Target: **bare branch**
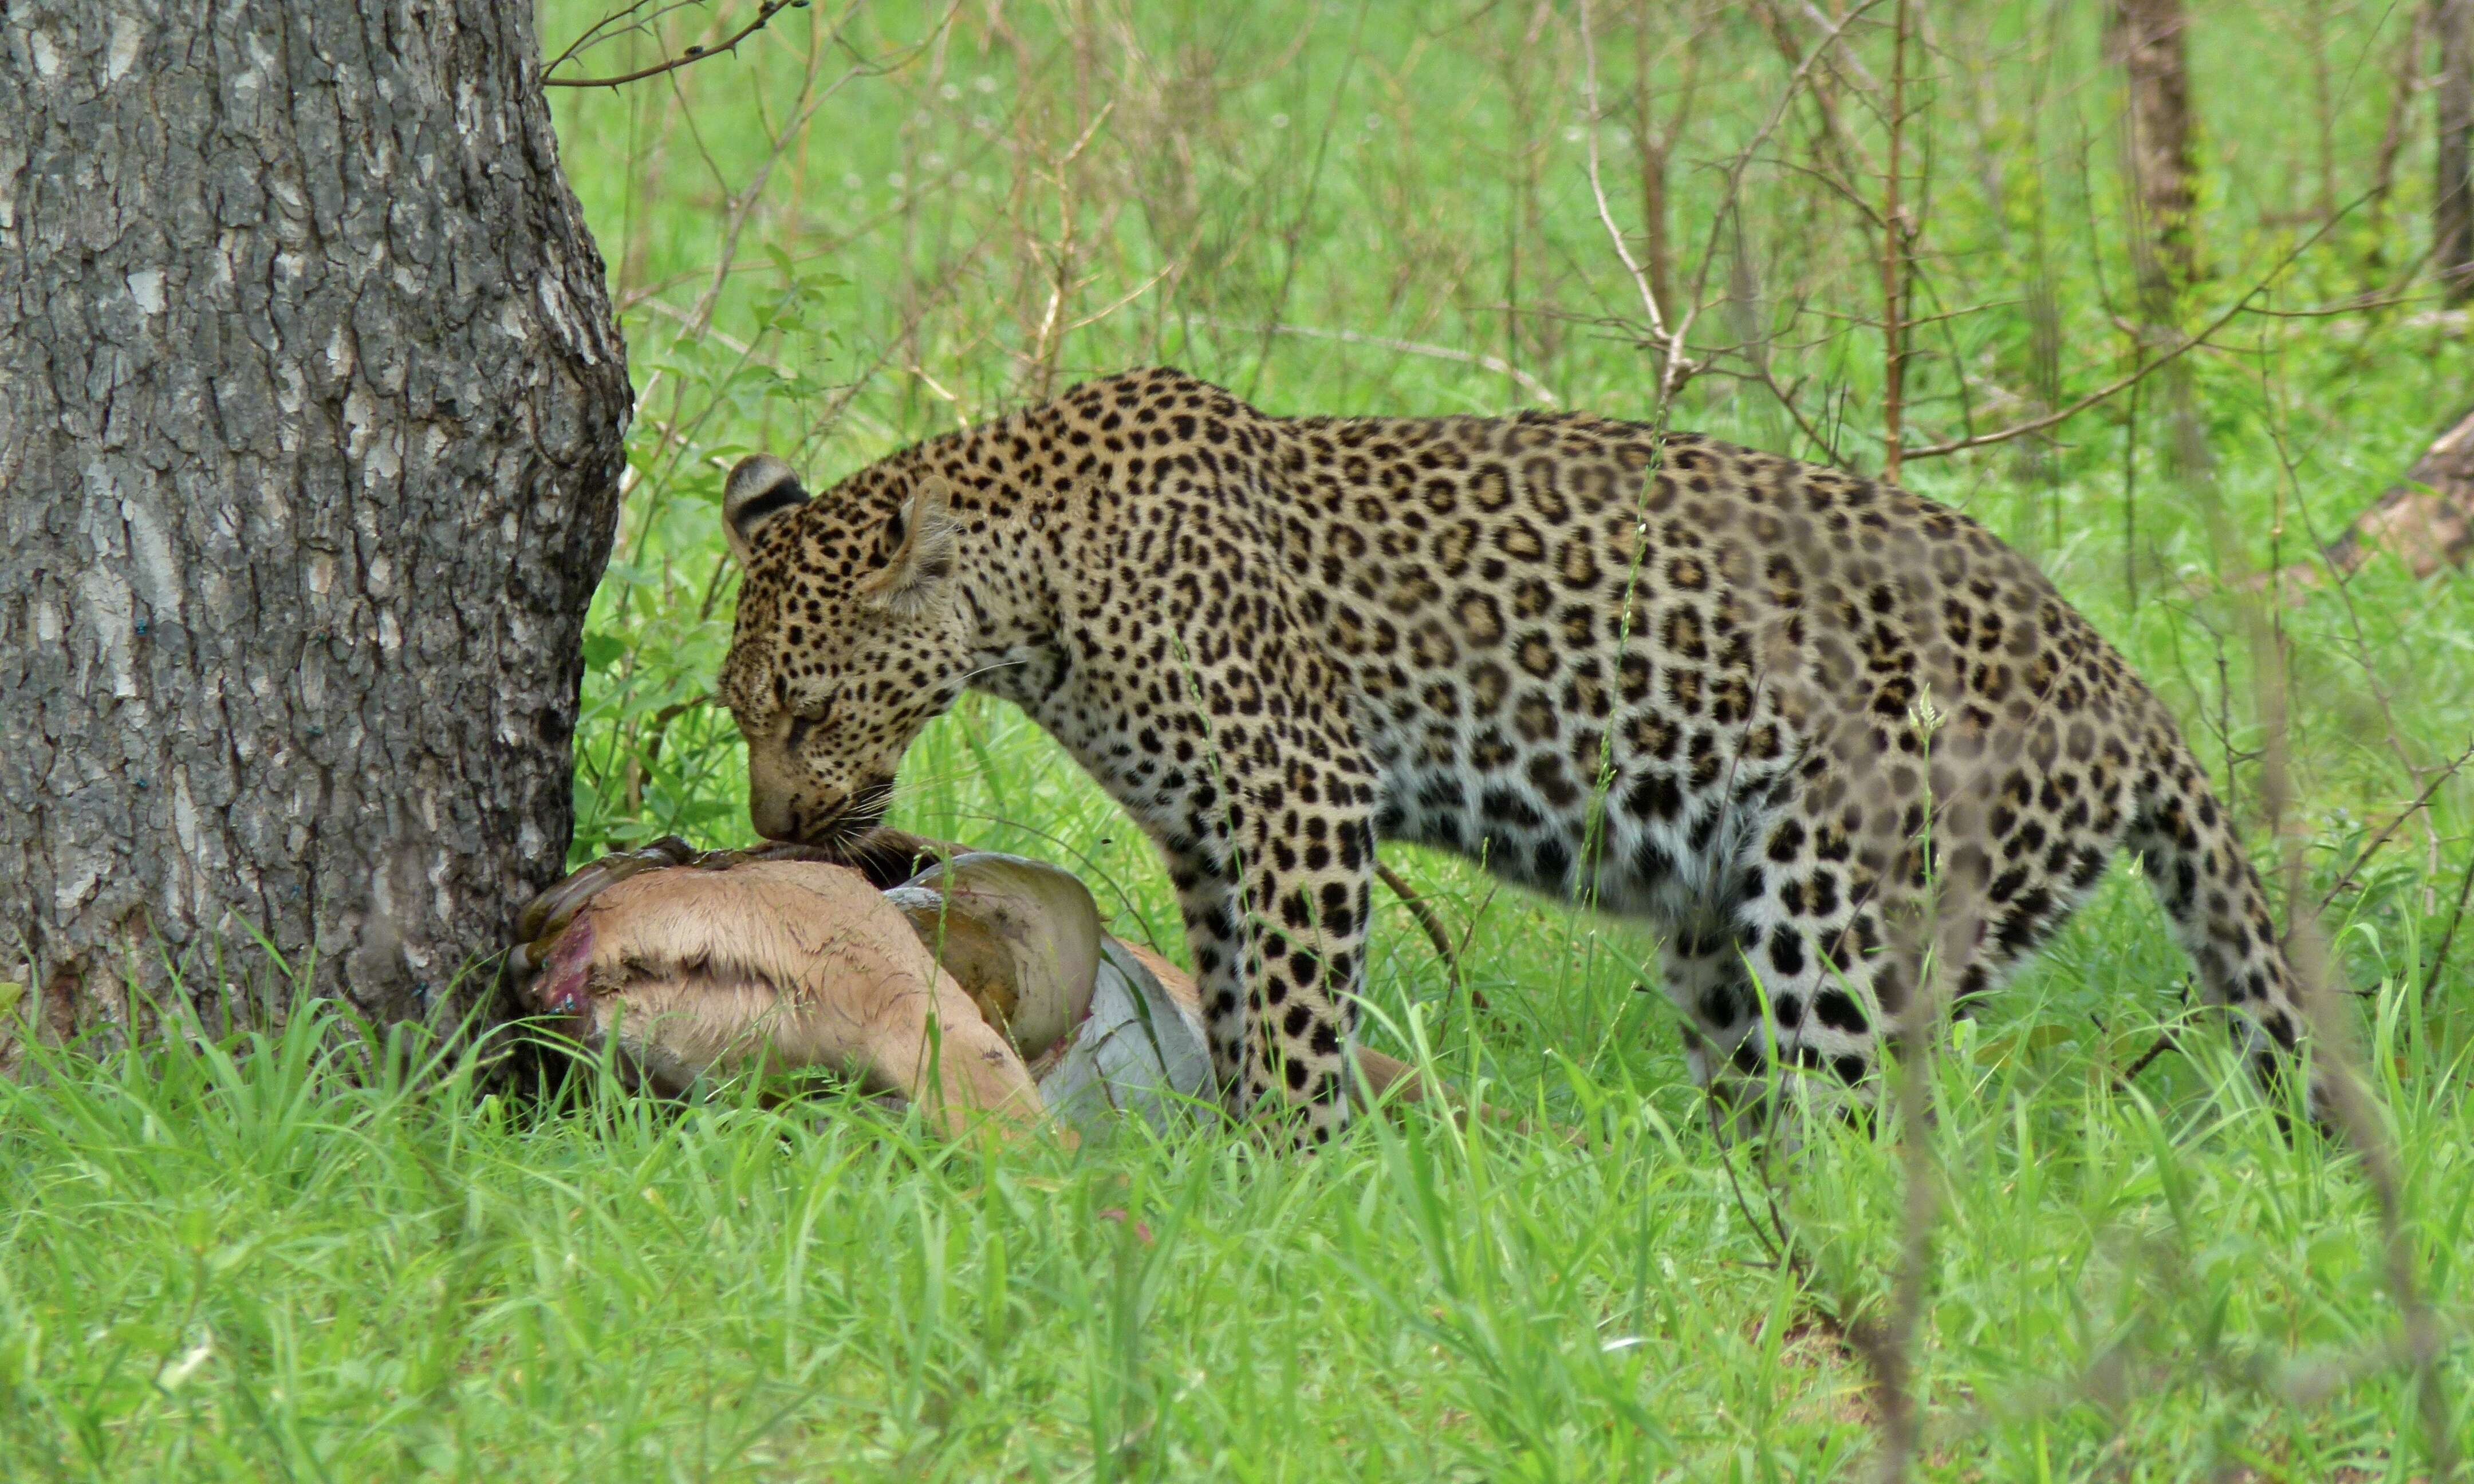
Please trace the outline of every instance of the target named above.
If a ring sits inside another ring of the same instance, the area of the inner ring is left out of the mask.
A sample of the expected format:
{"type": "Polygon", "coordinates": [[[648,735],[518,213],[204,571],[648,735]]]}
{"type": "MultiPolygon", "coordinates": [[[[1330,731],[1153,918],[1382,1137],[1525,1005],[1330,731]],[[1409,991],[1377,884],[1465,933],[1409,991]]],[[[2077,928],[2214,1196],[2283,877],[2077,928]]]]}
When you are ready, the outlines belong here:
{"type": "MultiPolygon", "coordinates": [[[[743,41],[767,26],[783,9],[805,9],[812,0],[761,0],[756,17],[721,42],[711,46],[693,45],[685,48],[680,55],[649,66],[615,76],[591,79],[570,79],[543,78],[543,87],[614,87],[670,72],[719,54],[732,53],[743,41]]],[[[576,50],[572,47],[559,60],[565,61],[576,50]]]]}
{"type": "Polygon", "coordinates": [[[2466,912],[2470,899],[2474,899],[2474,850],[2469,850],[2466,868],[2462,874],[2454,909],[2434,954],[2431,966],[2425,976],[2424,997],[2427,1002],[2436,998],[2433,988],[2448,962],[2453,943],[2466,912]]]}
{"type": "Polygon", "coordinates": [[[2209,340],[2240,315],[2293,263],[2368,198],[2367,193],[2356,199],[2280,257],[2276,265],[2201,329],[2110,383],[2053,412],[2001,429],[1904,452],[1908,463],[2008,442],[2056,425],[2122,392],[2209,340]]]}
{"type": "Polygon", "coordinates": [[[1599,133],[1600,109],[1596,58],[1589,0],[1579,0],[1578,24],[1585,59],[1584,104],[1588,176],[1598,213],[1617,255],[1637,289],[1649,323],[1651,337],[1660,346],[1665,361],[1660,379],[1661,401],[1665,403],[1700,367],[1685,356],[1680,335],[1670,330],[1647,271],[1635,257],[1613,217],[1603,183],[1599,133]]]}
{"type": "Polygon", "coordinates": [[[1251,329],[1257,333],[1331,341],[1474,366],[1514,380],[1528,394],[1548,408],[1561,407],[1561,398],[1538,377],[1492,354],[1384,336],[1276,323],[1252,327],[1211,316],[1192,315],[1191,323],[1234,332],[1251,329]]]}
{"type": "Polygon", "coordinates": [[[1377,875],[1418,922],[1439,956],[1455,998],[1461,997],[1465,990],[1458,958],[1448,933],[1429,903],[1390,866],[1378,861],[1375,868],[1377,875]]]}
{"type": "Polygon", "coordinates": [[[2474,755],[2474,741],[2469,741],[2468,747],[2431,778],[2429,782],[2404,809],[2373,837],[2335,884],[2323,895],[2316,910],[2324,913],[2337,897],[2355,882],[2362,871],[2401,826],[2422,810],[2438,788],[2458,774],[2474,755]]]}

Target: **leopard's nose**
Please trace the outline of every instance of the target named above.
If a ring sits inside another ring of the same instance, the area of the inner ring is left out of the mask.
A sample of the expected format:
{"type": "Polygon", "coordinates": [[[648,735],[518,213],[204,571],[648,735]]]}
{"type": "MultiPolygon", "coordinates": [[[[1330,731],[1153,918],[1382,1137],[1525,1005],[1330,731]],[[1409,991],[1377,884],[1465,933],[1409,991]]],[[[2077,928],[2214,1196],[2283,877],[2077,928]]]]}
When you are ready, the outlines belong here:
{"type": "Polygon", "coordinates": [[[825,846],[859,815],[850,797],[819,801],[813,798],[803,801],[785,795],[750,796],[750,819],[758,834],[769,840],[787,844],[825,846]]]}
{"type": "Polygon", "coordinates": [[[759,835],[769,840],[791,843],[798,843],[797,811],[788,799],[778,795],[752,794],[749,802],[749,812],[752,826],[759,835]]]}

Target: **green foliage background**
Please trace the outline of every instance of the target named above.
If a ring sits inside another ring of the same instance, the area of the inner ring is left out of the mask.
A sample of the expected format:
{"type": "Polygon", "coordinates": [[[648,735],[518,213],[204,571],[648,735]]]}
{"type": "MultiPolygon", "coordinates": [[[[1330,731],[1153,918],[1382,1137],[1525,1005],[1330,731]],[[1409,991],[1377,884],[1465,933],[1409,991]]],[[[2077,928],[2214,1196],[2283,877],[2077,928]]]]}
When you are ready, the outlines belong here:
{"type": "MultiPolygon", "coordinates": [[[[1783,1173],[1709,1137],[1638,931],[1493,887],[1456,861],[1392,854],[1466,942],[1474,1011],[1403,912],[1385,906],[1372,957],[1370,1040],[1592,1141],[1377,1121],[1317,1161],[1259,1161],[1219,1132],[994,1156],[946,1150],[856,1104],[761,1109],[739,1089],[680,1112],[607,1094],[543,1115],[327,1059],[308,1017],[251,1059],[192,1045],[50,1067],[0,1104],[0,1457],[16,1477],[1807,1479],[1868,1477],[1878,1407],[1821,1315],[1878,1313],[1899,1253],[1904,1189],[1896,1146],[1831,1133],[1783,1173]],[[1807,1283],[1773,1261],[1778,1222],[1810,1262],[1807,1283]]],[[[1587,63],[1573,4],[976,2],[787,9],[736,51],[617,89],[555,93],[565,163],[609,262],[641,395],[622,532],[591,622],[575,858],[675,830],[710,847],[745,842],[742,751],[705,695],[728,641],[734,586],[716,511],[722,470],[757,448],[793,459],[818,487],[909,442],[1135,363],[1171,361],[1277,411],[1418,413],[1559,404],[1651,418],[1657,367],[1588,178],[1587,63]]],[[[2181,1017],[2180,963],[2142,885],[2126,871],[1937,1064],[1930,1168],[1943,1204],[1919,1360],[1929,1478],[2400,1479],[2424,1476],[2372,1205],[2349,1158],[2280,1137],[2206,1029],[2121,1092],[2113,1077],[2181,1017]]],[[[1904,479],[2030,549],[2175,706],[2267,857],[2260,675],[2219,583],[2303,558],[2399,472],[2468,398],[2474,354],[2419,273],[2433,168],[2426,100],[2381,172],[2413,7],[2269,0],[2191,8],[2202,200],[2186,329],[2247,304],[2183,361],[2203,465],[2176,473],[2161,376],[2034,438],[1909,466],[1904,479]]],[[[1606,206],[1642,253],[1642,138],[1667,138],[1672,286],[1714,369],[1683,392],[1676,425],[1872,470],[1880,463],[1880,202],[1890,11],[1866,11],[1827,77],[1836,133],[1753,8],[1598,4],[1594,12],[1606,206]]],[[[2420,583],[2385,562],[2274,611],[2290,682],[2307,909],[2322,898],[2404,1164],[2406,1230],[2447,1343],[2439,1372],[2463,1432],[2473,1122],[2462,1101],[2472,944],[2432,977],[2468,861],[2469,785],[2443,774],[2474,730],[2474,615],[2463,576],[2420,583]]],[[[2111,382],[2139,357],[2116,115],[2097,5],[1922,4],[1903,191],[1919,225],[1909,447],[2006,426],[2111,382]]],[[[1173,898],[1140,834],[1018,713],[973,697],[930,730],[906,766],[896,824],[1078,869],[1124,935],[1179,948],[1173,898]]],[[[751,8],[642,10],[554,75],[614,76],[736,32],[751,8]]],[[[604,17],[602,0],[544,0],[550,55],[604,17]]],[[[1797,48],[1850,8],[1774,6],[1797,48]]]]}

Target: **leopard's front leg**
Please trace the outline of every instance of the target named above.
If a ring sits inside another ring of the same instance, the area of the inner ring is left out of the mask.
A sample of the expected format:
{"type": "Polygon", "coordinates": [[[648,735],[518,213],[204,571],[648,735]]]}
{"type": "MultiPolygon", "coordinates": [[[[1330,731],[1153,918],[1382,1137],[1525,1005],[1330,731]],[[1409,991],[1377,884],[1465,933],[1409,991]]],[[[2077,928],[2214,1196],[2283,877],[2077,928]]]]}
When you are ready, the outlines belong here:
{"type": "Polygon", "coordinates": [[[1241,890],[1226,856],[1225,839],[1198,840],[1188,834],[1162,842],[1179,902],[1217,1085],[1224,1106],[1233,1113],[1240,1111],[1245,1068],[1246,1029],[1244,951],[1238,905],[1241,890]]]}
{"type": "Polygon", "coordinates": [[[1324,1142],[1346,1123],[1349,1110],[1346,1061],[1363,991],[1372,854],[1370,786],[1345,760],[1293,758],[1273,776],[1249,778],[1236,786],[1231,805],[1202,838],[1173,842],[1171,854],[1205,1014],[1215,1066],[1227,1107],[1242,1116],[1273,1104],[1302,1114],[1301,1140],[1324,1142]]]}

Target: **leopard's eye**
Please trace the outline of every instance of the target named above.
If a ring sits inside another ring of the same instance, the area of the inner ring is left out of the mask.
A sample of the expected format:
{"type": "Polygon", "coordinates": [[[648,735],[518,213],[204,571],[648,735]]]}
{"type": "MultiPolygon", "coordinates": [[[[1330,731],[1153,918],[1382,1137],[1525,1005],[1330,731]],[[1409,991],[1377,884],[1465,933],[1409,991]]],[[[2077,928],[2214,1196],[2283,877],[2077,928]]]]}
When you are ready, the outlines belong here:
{"type": "Polygon", "coordinates": [[[832,700],[828,698],[816,704],[813,712],[793,715],[786,741],[786,747],[795,752],[814,729],[827,721],[832,711],[832,700]]]}

